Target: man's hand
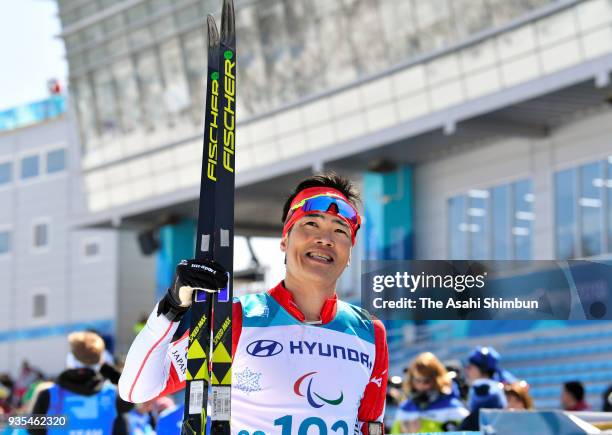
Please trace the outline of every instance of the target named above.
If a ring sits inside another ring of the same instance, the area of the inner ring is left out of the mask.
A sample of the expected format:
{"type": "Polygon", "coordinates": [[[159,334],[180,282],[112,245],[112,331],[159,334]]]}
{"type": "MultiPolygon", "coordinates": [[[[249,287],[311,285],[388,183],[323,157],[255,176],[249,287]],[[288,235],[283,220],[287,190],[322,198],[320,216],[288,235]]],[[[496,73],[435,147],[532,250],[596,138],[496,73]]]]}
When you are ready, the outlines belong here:
{"type": "Polygon", "coordinates": [[[166,295],[159,304],[158,311],[158,315],[163,314],[171,321],[178,321],[191,304],[194,290],[202,290],[217,291],[223,288],[227,285],[227,274],[224,268],[219,264],[213,260],[182,260],[177,266],[174,280],[166,295]]]}

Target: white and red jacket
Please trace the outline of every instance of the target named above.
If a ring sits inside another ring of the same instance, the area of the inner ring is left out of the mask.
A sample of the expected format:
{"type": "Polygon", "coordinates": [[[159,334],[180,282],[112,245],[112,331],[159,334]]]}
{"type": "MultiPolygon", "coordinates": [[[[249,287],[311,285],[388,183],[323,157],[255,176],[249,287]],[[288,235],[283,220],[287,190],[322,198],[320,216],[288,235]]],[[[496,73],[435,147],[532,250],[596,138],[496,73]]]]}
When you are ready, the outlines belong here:
{"type": "MultiPolygon", "coordinates": [[[[322,323],[317,325],[305,323],[305,318],[293,301],[292,295],[281,283],[266,293],[242,296],[233,302],[232,345],[233,350],[231,427],[233,435],[240,432],[291,435],[295,434],[328,433],[347,435],[357,428],[367,434],[365,422],[382,422],[384,412],[388,371],[388,353],[384,325],[362,309],[338,300],[336,296],[326,301],[321,312],[322,323]]],[[[179,323],[169,321],[154,310],[145,327],[135,339],[129,351],[119,385],[119,391],[122,398],[131,402],[140,403],[184,388],[188,331],[178,340],[171,342],[179,323]]]]}

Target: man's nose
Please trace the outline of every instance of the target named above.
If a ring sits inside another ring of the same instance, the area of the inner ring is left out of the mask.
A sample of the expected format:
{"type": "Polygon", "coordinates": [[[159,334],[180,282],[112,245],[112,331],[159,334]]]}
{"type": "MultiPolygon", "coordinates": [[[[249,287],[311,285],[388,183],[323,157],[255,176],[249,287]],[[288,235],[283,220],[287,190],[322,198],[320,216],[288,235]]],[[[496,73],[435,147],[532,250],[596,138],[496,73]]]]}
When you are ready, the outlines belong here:
{"type": "Polygon", "coordinates": [[[323,244],[329,246],[334,246],[334,242],[329,231],[321,231],[318,236],[316,242],[319,244],[323,244]]]}

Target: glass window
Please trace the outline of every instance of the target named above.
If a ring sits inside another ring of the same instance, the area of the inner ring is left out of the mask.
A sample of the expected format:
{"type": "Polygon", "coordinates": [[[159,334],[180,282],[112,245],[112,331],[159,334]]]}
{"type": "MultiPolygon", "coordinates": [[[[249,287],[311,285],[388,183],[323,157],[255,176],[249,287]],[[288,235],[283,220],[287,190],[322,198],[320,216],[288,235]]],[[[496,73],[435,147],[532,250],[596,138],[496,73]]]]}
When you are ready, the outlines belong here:
{"type": "Polygon", "coordinates": [[[468,258],[467,253],[467,234],[468,226],[466,220],[466,196],[457,196],[449,199],[449,224],[450,246],[450,259],[455,260],[463,260],[468,258]]]}
{"type": "Polygon", "coordinates": [[[32,301],[33,305],[32,306],[32,317],[37,318],[45,317],[47,310],[47,294],[34,294],[32,301]]]}
{"type": "Polygon", "coordinates": [[[130,59],[122,59],[112,66],[113,74],[116,80],[119,111],[121,119],[121,125],[124,132],[129,133],[135,131],[141,126],[142,120],[142,112],[135,69],[130,59]]]}
{"type": "Polygon", "coordinates": [[[556,227],[555,231],[556,235],[556,257],[561,260],[573,258],[577,256],[575,241],[576,216],[575,212],[576,194],[575,190],[576,180],[575,169],[569,169],[555,173],[555,215],[556,227]]]}
{"type": "Polygon", "coordinates": [[[531,259],[531,252],[532,230],[533,222],[534,218],[533,207],[534,196],[532,192],[532,182],[528,180],[518,182],[514,183],[514,221],[512,230],[514,253],[514,259],[521,260],[527,260],[531,259]]]}
{"type": "Polygon", "coordinates": [[[74,80],[72,84],[72,88],[76,98],[77,113],[78,115],[81,139],[83,146],[87,147],[91,139],[97,136],[96,117],[91,80],[90,82],[89,76],[78,80],[74,80]]]}
{"type": "Polygon", "coordinates": [[[2,230],[4,231],[0,231],[0,254],[4,254],[9,252],[10,250],[10,232],[6,230],[2,230]]]}
{"type": "Polygon", "coordinates": [[[39,166],[39,155],[35,155],[27,157],[21,159],[21,179],[27,179],[38,176],[40,171],[39,166]]]}
{"type": "Polygon", "coordinates": [[[131,48],[139,48],[152,42],[153,39],[151,35],[150,28],[147,26],[135,29],[129,33],[129,38],[131,48]]]}
{"type": "Polygon", "coordinates": [[[534,219],[533,206],[534,199],[531,180],[523,180],[515,183],[498,186],[488,189],[472,189],[465,195],[451,198],[449,202],[449,221],[450,259],[497,260],[506,260],[510,259],[527,260],[532,258],[532,227],[534,219]]]}
{"type": "MultiPolygon", "coordinates": [[[[186,33],[183,37],[182,45],[186,66],[186,75],[188,83],[190,99],[196,103],[192,105],[192,120],[197,126],[203,118],[204,108],[204,91],[206,86],[204,80],[204,76],[206,69],[206,57],[199,54],[205,51],[205,45],[203,35],[200,29],[186,33]]],[[[240,12],[237,17],[240,17],[240,12]]],[[[241,88],[246,90],[246,87],[241,88]]]]}
{"type": "Polygon", "coordinates": [[[141,3],[135,6],[134,6],[127,10],[127,20],[130,25],[136,24],[146,19],[149,13],[148,8],[148,3],[141,3]]]}
{"type": "Polygon", "coordinates": [[[120,13],[119,14],[115,14],[105,19],[102,23],[104,29],[107,34],[113,34],[121,29],[125,26],[124,15],[120,13]]]}
{"type": "Polygon", "coordinates": [[[178,27],[181,28],[187,26],[192,23],[196,21],[201,21],[201,16],[199,11],[199,7],[197,5],[193,5],[188,7],[180,9],[176,14],[176,19],[178,27]]]}
{"type": "Polygon", "coordinates": [[[100,251],[100,247],[98,242],[89,242],[84,245],[84,247],[83,252],[85,257],[95,257],[99,255],[100,251]]]}
{"type": "Polygon", "coordinates": [[[581,256],[586,257],[602,254],[603,214],[603,166],[602,161],[590,164],[580,167],[580,197],[578,201],[580,216],[580,226],[581,256]]]}
{"type": "Polygon", "coordinates": [[[608,252],[612,252],[612,156],[609,156],[607,162],[607,175],[605,184],[607,193],[607,227],[608,231],[607,240],[608,240],[607,249],[608,252]]]}
{"type": "MultiPolygon", "coordinates": [[[[191,102],[185,77],[186,77],[181,54],[181,50],[178,39],[172,39],[160,46],[160,54],[162,70],[166,80],[164,94],[164,101],[172,122],[177,118],[184,115],[188,115],[191,102]]],[[[203,105],[203,101],[197,103],[203,105]]]]}
{"type": "Polygon", "coordinates": [[[487,204],[490,193],[486,190],[475,190],[470,191],[468,194],[469,205],[467,210],[468,220],[468,231],[470,238],[470,259],[479,260],[483,260],[488,258],[488,237],[487,204]]]}
{"type": "Polygon", "coordinates": [[[65,149],[57,149],[59,150],[50,151],[47,155],[47,173],[53,173],[63,171],[66,167],[66,153],[65,149]]]}
{"type": "Polygon", "coordinates": [[[102,68],[95,71],[94,75],[96,94],[97,111],[99,118],[99,124],[101,135],[112,134],[119,129],[119,117],[117,111],[117,103],[115,93],[115,84],[111,72],[109,68],[102,68]]]}
{"type": "Polygon", "coordinates": [[[33,246],[36,248],[43,248],[49,244],[49,227],[48,223],[36,223],[33,228],[33,246]]]}
{"type": "Polygon", "coordinates": [[[12,181],[12,163],[10,162],[3,162],[5,163],[0,163],[0,185],[8,183],[12,181]]]}
{"type": "Polygon", "coordinates": [[[161,78],[156,60],[155,53],[151,50],[147,50],[140,53],[137,59],[137,76],[140,84],[141,96],[143,103],[143,110],[145,114],[145,123],[148,129],[152,131],[158,126],[165,125],[165,106],[159,102],[163,101],[163,92],[161,78]]]}
{"type": "Polygon", "coordinates": [[[510,189],[508,185],[503,185],[491,189],[491,199],[492,227],[491,231],[492,239],[492,260],[507,260],[512,258],[511,254],[509,238],[511,233],[510,226],[510,198],[509,191],[510,189]]]}

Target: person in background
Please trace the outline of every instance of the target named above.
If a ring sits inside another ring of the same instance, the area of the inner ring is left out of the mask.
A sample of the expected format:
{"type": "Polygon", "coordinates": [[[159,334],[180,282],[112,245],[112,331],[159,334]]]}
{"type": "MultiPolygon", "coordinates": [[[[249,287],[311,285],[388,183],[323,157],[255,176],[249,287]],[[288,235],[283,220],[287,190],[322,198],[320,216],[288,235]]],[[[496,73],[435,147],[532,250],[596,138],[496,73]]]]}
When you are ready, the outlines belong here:
{"type": "Polygon", "coordinates": [[[27,360],[23,360],[20,372],[14,384],[13,394],[12,397],[13,401],[12,405],[16,408],[21,406],[23,397],[26,392],[29,388],[31,384],[43,378],[44,377],[41,371],[31,366],[27,360]]]}
{"type": "Polygon", "coordinates": [[[166,409],[160,413],[157,421],[156,430],[157,434],[172,435],[180,435],[184,411],[184,404],[180,404],[166,409]]]}
{"type": "Polygon", "coordinates": [[[147,402],[135,405],[132,410],[127,413],[127,420],[129,424],[129,431],[130,435],[148,435],[155,434],[153,428],[155,424],[154,420],[151,415],[153,408],[153,400],[147,402]]]}
{"type": "Polygon", "coordinates": [[[603,412],[612,412],[612,385],[611,385],[604,391],[602,399],[603,406],[602,409],[603,412]]]}
{"type": "Polygon", "coordinates": [[[560,400],[562,408],[567,411],[582,411],[589,410],[590,407],[585,400],[585,390],[582,382],[577,381],[564,382],[560,400]]]}
{"type": "Polygon", "coordinates": [[[516,410],[534,410],[533,400],[529,394],[529,385],[524,381],[520,381],[514,383],[505,385],[504,390],[507,402],[507,409],[516,410]]]}
{"type": "Polygon", "coordinates": [[[478,347],[469,356],[465,368],[465,374],[467,382],[470,387],[468,394],[468,400],[470,413],[460,425],[460,430],[475,431],[479,431],[479,419],[480,409],[486,408],[491,409],[504,409],[507,405],[506,398],[502,388],[503,386],[499,379],[499,374],[501,371],[499,364],[499,355],[495,349],[491,347],[478,347]]]}
{"type": "Polygon", "coordinates": [[[9,374],[4,373],[0,375],[0,412],[3,414],[9,414],[12,410],[11,402],[12,398],[12,394],[14,385],[14,381],[9,374]]]}
{"type": "Polygon", "coordinates": [[[450,431],[456,429],[468,413],[462,402],[453,394],[450,377],[446,369],[433,353],[427,352],[418,355],[411,363],[407,372],[405,387],[409,399],[400,404],[391,433],[409,433],[450,431]]]}
{"type": "MultiPolygon", "coordinates": [[[[71,333],[68,338],[72,356],[72,365],[62,372],[54,383],[39,392],[32,409],[32,414],[61,415],[66,415],[68,419],[71,430],[76,432],[80,430],[103,435],[111,434],[120,435],[128,434],[128,429],[123,420],[118,418],[120,406],[116,387],[105,380],[99,372],[103,360],[104,350],[104,343],[100,336],[94,333],[84,331],[71,333]]],[[[30,429],[31,434],[46,434],[65,433],[62,428],[50,428],[48,429],[30,429]]]]}

